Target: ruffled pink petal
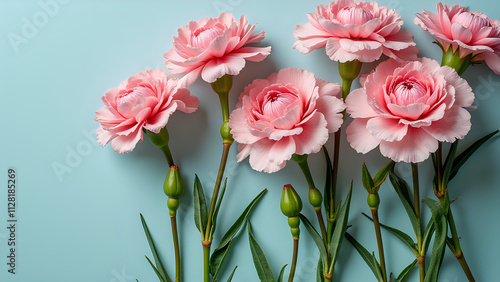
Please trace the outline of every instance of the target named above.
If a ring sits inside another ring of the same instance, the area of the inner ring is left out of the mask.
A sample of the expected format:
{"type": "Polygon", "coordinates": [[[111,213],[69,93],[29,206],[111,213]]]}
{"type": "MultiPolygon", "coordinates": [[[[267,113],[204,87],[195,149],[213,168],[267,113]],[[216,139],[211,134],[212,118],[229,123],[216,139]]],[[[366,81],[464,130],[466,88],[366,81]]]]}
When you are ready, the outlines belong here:
{"type": "Polygon", "coordinates": [[[406,135],[408,130],[408,126],[404,124],[400,123],[398,119],[385,118],[379,117],[375,117],[370,119],[367,123],[367,130],[375,137],[382,140],[391,142],[394,141],[398,141],[402,139],[406,135]]]}
{"type": "Polygon", "coordinates": [[[237,108],[232,112],[230,116],[229,125],[231,129],[231,133],[236,141],[241,144],[251,144],[259,141],[262,137],[255,136],[250,132],[243,109],[237,108]]]}
{"type": "MultiPolygon", "coordinates": [[[[441,67],[441,72],[444,76],[447,83],[453,85],[455,92],[455,100],[454,105],[461,107],[468,107],[472,106],[475,97],[472,89],[469,85],[466,80],[459,76],[457,72],[454,69],[447,66],[441,67]]],[[[500,59],[499,62],[500,64],[500,59]]]]}
{"type": "Polygon", "coordinates": [[[436,151],[438,147],[438,141],[423,130],[409,127],[406,135],[402,140],[393,142],[381,141],[380,146],[380,150],[382,155],[391,159],[397,162],[417,163],[425,161],[429,157],[431,153],[436,151]]]}
{"type": "Polygon", "coordinates": [[[304,102],[308,103],[312,98],[317,99],[318,92],[316,82],[316,78],[314,74],[308,71],[300,69],[292,68],[287,68],[279,71],[278,75],[276,79],[285,83],[285,84],[289,83],[299,90],[299,94],[301,95],[304,102]],[[312,97],[315,93],[316,97],[312,97]]]}
{"type": "Polygon", "coordinates": [[[147,120],[146,125],[145,123],[144,128],[156,134],[157,133],[163,128],[167,125],[170,116],[175,112],[177,108],[177,104],[174,104],[167,109],[159,113],[153,117],[147,120]]]}
{"type": "Polygon", "coordinates": [[[426,127],[422,127],[424,130],[436,139],[443,142],[453,142],[457,139],[463,139],[469,131],[471,127],[471,123],[470,121],[471,117],[470,113],[466,110],[460,107],[454,107],[446,111],[446,113],[442,119],[432,122],[431,126],[426,127]]]}
{"type": "Polygon", "coordinates": [[[348,52],[354,53],[363,51],[368,50],[375,50],[381,48],[382,44],[380,42],[367,40],[345,39],[340,39],[339,42],[341,48],[348,52]]]}
{"type": "Polygon", "coordinates": [[[369,118],[379,116],[368,103],[367,98],[366,92],[364,88],[358,88],[353,91],[348,95],[346,99],[347,113],[349,113],[352,118],[369,118]]]}
{"type": "Polygon", "coordinates": [[[244,47],[237,50],[232,53],[233,55],[237,55],[247,60],[254,62],[259,62],[265,59],[271,52],[271,48],[270,46],[268,47],[244,47]]]}
{"type": "Polygon", "coordinates": [[[471,41],[472,37],[473,36],[471,31],[460,24],[458,23],[453,23],[451,27],[452,36],[454,40],[456,40],[460,41],[464,43],[468,43],[471,41]]]}
{"type": "Polygon", "coordinates": [[[320,96],[316,103],[316,107],[318,111],[323,114],[327,122],[327,128],[329,133],[337,132],[341,126],[343,122],[343,116],[342,112],[346,107],[342,101],[336,97],[332,96],[320,96]]]}
{"type": "Polygon", "coordinates": [[[227,74],[232,75],[238,75],[245,65],[245,60],[241,57],[237,55],[227,55],[220,58],[214,58],[209,61],[203,68],[202,73],[201,71],[201,76],[203,80],[209,83],[215,82],[219,78],[227,74]]]}
{"type": "Polygon", "coordinates": [[[123,135],[115,136],[117,137],[112,140],[112,149],[117,152],[121,154],[124,154],[129,152],[133,150],[139,140],[142,140],[142,129],[140,128],[135,131],[135,132],[131,133],[128,135],[123,135]]]}
{"type": "Polygon", "coordinates": [[[107,145],[111,140],[114,136],[113,134],[106,130],[101,126],[96,130],[97,138],[97,142],[103,147],[107,145]]]}
{"type": "Polygon", "coordinates": [[[310,120],[302,125],[303,132],[299,135],[296,135],[292,137],[288,137],[294,139],[296,147],[296,151],[295,153],[300,155],[307,154],[315,153],[319,151],[323,145],[327,142],[329,135],[328,136],[327,122],[323,114],[315,113],[310,120]]]}
{"type": "Polygon", "coordinates": [[[197,68],[192,70],[192,71],[187,72],[180,80],[179,78],[179,86],[184,88],[187,87],[196,81],[197,78],[199,77],[203,70],[204,66],[205,65],[202,65],[197,68]]]}
{"type": "Polygon", "coordinates": [[[373,136],[367,129],[367,123],[369,119],[365,118],[358,118],[353,120],[346,130],[347,140],[350,144],[353,149],[354,149],[359,153],[365,154],[377,147],[380,143],[380,139],[373,136]]]}
{"type": "MultiPolygon", "coordinates": [[[[302,105],[296,105],[285,113],[286,114],[276,119],[271,121],[271,123],[275,128],[280,129],[287,130],[291,130],[296,124],[300,123],[302,117],[301,114],[302,109],[302,105]]],[[[281,133],[280,136],[282,136],[281,133]]]]}
{"type": "Polygon", "coordinates": [[[479,55],[481,59],[482,59],[485,61],[489,68],[493,70],[496,74],[500,74],[500,57],[497,53],[487,52],[486,52],[479,55]]]}
{"type": "Polygon", "coordinates": [[[343,63],[349,61],[358,60],[362,62],[372,62],[380,58],[382,54],[382,48],[371,50],[364,50],[354,53],[348,51],[343,49],[340,43],[340,39],[335,38],[331,38],[327,41],[326,48],[326,52],[330,59],[336,61],[343,63]]]}
{"type": "Polygon", "coordinates": [[[252,168],[257,171],[263,171],[268,173],[272,173],[277,171],[284,167],[286,163],[286,160],[290,159],[295,150],[295,146],[293,138],[284,138],[279,141],[274,141],[263,139],[253,145],[250,153],[250,157],[249,161],[252,168]]]}

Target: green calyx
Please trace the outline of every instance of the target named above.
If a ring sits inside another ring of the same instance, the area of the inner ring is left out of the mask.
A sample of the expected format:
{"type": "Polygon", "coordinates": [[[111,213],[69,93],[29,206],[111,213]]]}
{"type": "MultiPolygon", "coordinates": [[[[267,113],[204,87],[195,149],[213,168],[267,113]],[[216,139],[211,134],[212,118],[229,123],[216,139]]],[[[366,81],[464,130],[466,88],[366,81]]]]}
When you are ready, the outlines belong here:
{"type": "Polygon", "coordinates": [[[288,217],[298,217],[302,209],[302,202],[299,195],[297,193],[293,187],[289,184],[284,186],[280,203],[280,207],[283,214],[288,217]]]}
{"type": "Polygon", "coordinates": [[[378,209],[378,208],[380,204],[380,198],[378,194],[379,193],[369,193],[367,199],[367,203],[371,210],[372,209],[378,209]]]}
{"type": "Polygon", "coordinates": [[[218,94],[220,95],[222,93],[228,93],[232,87],[233,77],[234,76],[228,75],[224,75],[211,84],[212,89],[218,94]]]}
{"type": "Polygon", "coordinates": [[[361,69],[363,63],[358,60],[354,60],[352,61],[348,61],[343,63],[339,62],[338,65],[339,69],[339,73],[342,79],[342,94],[344,101],[345,99],[349,93],[350,88],[353,81],[359,76],[361,69]]]}
{"type": "Polygon", "coordinates": [[[312,189],[309,189],[308,196],[308,200],[315,210],[319,210],[321,209],[322,201],[322,196],[320,191],[316,188],[312,189]]]}
{"type": "Polygon", "coordinates": [[[455,50],[455,52],[454,52],[452,47],[450,46],[445,52],[441,45],[441,47],[443,50],[443,54],[441,66],[448,66],[455,69],[459,75],[462,75],[472,62],[473,57],[472,54],[468,54],[468,55],[462,58],[460,58],[460,53],[459,49],[455,50]]]}
{"type": "Polygon", "coordinates": [[[169,135],[167,130],[165,126],[157,133],[156,134],[146,129],[142,129],[151,142],[153,144],[158,147],[168,146],[169,139],[169,135]]]}
{"type": "Polygon", "coordinates": [[[170,198],[177,199],[183,194],[185,189],[183,180],[178,166],[174,165],[172,166],[171,166],[167,174],[164,184],[164,191],[166,195],[170,198]]]}
{"type": "Polygon", "coordinates": [[[211,84],[213,90],[218,94],[220,102],[223,120],[222,125],[220,129],[220,133],[223,140],[223,144],[232,144],[234,140],[231,133],[231,129],[229,126],[229,117],[230,113],[229,108],[229,92],[232,88],[233,76],[229,75],[224,75],[211,84]]]}

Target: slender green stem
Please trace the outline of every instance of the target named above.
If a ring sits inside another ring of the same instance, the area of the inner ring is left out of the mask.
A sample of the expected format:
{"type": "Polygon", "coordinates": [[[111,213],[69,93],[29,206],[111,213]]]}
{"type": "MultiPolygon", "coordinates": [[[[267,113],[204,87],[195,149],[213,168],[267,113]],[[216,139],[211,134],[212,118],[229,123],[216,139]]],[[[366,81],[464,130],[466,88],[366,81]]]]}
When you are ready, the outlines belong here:
{"type": "Polygon", "coordinates": [[[339,157],[340,153],[340,145],[342,128],[338,128],[340,129],[338,131],[334,133],[334,150],[333,155],[332,170],[332,190],[330,194],[331,196],[329,200],[330,202],[330,209],[329,218],[332,219],[334,215],[336,208],[335,200],[336,194],[336,189],[338,178],[339,157]]]}
{"type": "Polygon", "coordinates": [[[325,226],[322,214],[321,209],[317,210],[315,209],[316,214],[317,216],[321,231],[323,239],[323,241],[327,250],[328,256],[330,256],[329,252],[329,248],[327,239],[327,235],[325,226]]]}
{"type": "Polygon", "coordinates": [[[380,264],[382,271],[384,281],[387,281],[387,275],[385,261],[385,260],[382,237],[381,232],[379,219],[378,214],[378,209],[371,209],[374,226],[376,235],[379,254],[380,262],[380,264]]]}
{"type": "Polygon", "coordinates": [[[210,261],[210,248],[211,244],[203,244],[203,251],[204,269],[204,282],[210,282],[209,259],[210,261]]]}
{"type": "Polygon", "coordinates": [[[443,184],[441,180],[442,180],[442,144],[443,143],[439,142],[438,148],[436,152],[436,173],[437,183],[438,187],[437,188],[439,193],[444,193],[443,188],[444,190],[443,184]]]}
{"type": "Polygon", "coordinates": [[[298,156],[294,155],[291,159],[295,160],[301,169],[305,177],[308,184],[309,189],[316,189],[309,166],[308,167],[307,157],[306,155],[298,156]]]}
{"type": "Polygon", "coordinates": [[[215,186],[213,193],[209,210],[207,224],[205,232],[205,241],[211,241],[212,237],[211,231],[212,223],[212,219],[219,192],[228,156],[231,145],[231,143],[223,143],[223,151],[220,164],[218,173],[215,186]]]}
{"type": "Polygon", "coordinates": [[[160,148],[164,154],[167,161],[169,165],[169,167],[175,165],[171,152],[169,148],[168,143],[167,145],[160,147],[160,148]]]}
{"type": "Polygon", "coordinates": [[[296,266],[298,254],[298,250],[299,238],[295,238],[294,236],[293,241],[294,239],[293,246],[293,250],[292,263],[289,276],[288,282],[292,282],[294,277],[296,266]]]}
{"type": "Polygon", "coordinates": [[[344,101],[350,92],[351,87],[353,82],[353,79],[345,78],[347,79],[342,79],[342,97],[344,101]]]}
{"type": "Polygon", "coordinates": [[[421,223],[420,210],[420,202],[419,187],[418,164],[414,163],[411,163],[413,183],[415,216],[416,215],[418,223],[418,230],[416,235],[417,239],[417,244],[419,255],[417,258],[419,266],[419,271],[420,281],[423,282],[425,275],[425,250],[423,247],[423,243],[421,223]]]}
{"type": "Polygon", "coordinates": [[[170,216],[171,222],[172,232],[174,245],[175,259],[175,272],[176,270],[175,280],[176,282],[180,282],[181,280],[181,263],[179,245],[178,235],[176,217],[174,214],[174,216],[170,216]]]}

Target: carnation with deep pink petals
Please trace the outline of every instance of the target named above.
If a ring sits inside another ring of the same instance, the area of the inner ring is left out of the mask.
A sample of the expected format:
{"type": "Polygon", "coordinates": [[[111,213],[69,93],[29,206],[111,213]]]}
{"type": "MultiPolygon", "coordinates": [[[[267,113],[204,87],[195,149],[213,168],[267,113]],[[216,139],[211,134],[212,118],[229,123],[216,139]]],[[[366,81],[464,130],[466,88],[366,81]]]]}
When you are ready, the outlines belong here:
{"type": "Polygon", "coordinates": [[[470,120],[471,116],[465,107],[471,107],[474,99],[474,95],[471,88],[466,81],[459,76],[454,69],[446,66],[441,67],[438,62],[424,57],[419,61],[399,63],[391,59],[382,63],[370,74],[360,79],[363,87],[353,91],[346,99],[347,111],[354,119],[347,129],[347,139],[357,152],[366,153],[379,146],[383,155],[397,162],[417,163],[426,160],[432,152],[437,150],[439,141],[453,142],[457,139],[462,139],[469,132],[471,125],[470,120]]]}
{"type": "Polygon", "coordinates": [[[348,61],[358,60],[362,62],[372,62],[380,58],[382,54],[398,60],[415,60],[418,51],[413,40],[413,36],[410,32],[400,29],[403,22],[400,16],[395,11],[384,6],[380,6],[375,2],[356,2],[352,0],[337,0],[325,6],[321,5],[317,7],[317,13],[308,13],[309,22],[303,25],[297,25],[294,36],[297,40],[293,47],[302,53],[306,54],[318,48],[326,47],[326,53],[332,60],[344,63],[348,61]]]}
{"type": "Polygon", "coordinates": [[[500,22],[496,20],[491,20],[484,14],[474,11],[470,11],[465,7],[457,5],[450,6],[437,3],[437,14],[425,10],[421,13],[417,13],[414,22],[435,38],[445,51],[452,47],[453,52],[459,51],[459,57],[463,58],[471,53],[472,57],[472,62],[479,61],[484,61],[496,74],[500,74],[500,22]]]}
{"type": "Polygon", "coordinates": [[[232,14],[228,13],[223,13],[217,18],[203,18],[197,22],[192,21],[188,24],[178,29],[178,36],[174,38],[174,46],[164,54],[165,62],[165,67],[169,70],[171,74],[186,74],[180,81],[181,85],[186,87],[194,82],[200,75],[204,81],[211,83],[225,75],[238,75],[245,65],[246,60],[255,62],[259,62],[266,58],[271,52],[271,47],[255,47],[247,46],[248,44],[262,41],[264,38],[264,31],[254,34],[255,25],[249,26],[248,22],[245,16],[241,16],[239,21],[235,20],[232,14]]]}
{"type": "Polygon", "coordinates": [[[111,141],[113,150],[122,154],[129,152],[133,150],[137,142],[143,138],[143,128],[156,134],[165,127],[171,114],[178,110],[188,113],[194,112],[199,105],[198,98],[190,95],[189,90],[178,87],[178,79],[168,77],[165,71],[158,69],[141,72],[131,77],[126,81],[122,82],[118,88],[113,88],[107,91],[101,99],[104,103],[104,107],[97,111],[95,119],[101,124],[97,131],[97,140],[103,147],[111,141]]]}
{"type": "Polygon", "coordinates": [[[304,155],[318,152],[327,141],[330,133],[337,131],[343,122],[342,112],[345,108],[344,103],[339,99],[341,91],[340,85],[324,81],[315,77],[313,73],[304,70],[288,68],[273,74],[266,79],[258,79],[246,87],[240,98],[235,110],[231,114],[229,124],[234,138],[239,144],[238,162],[250,156],[250,164],[253,169],[270,173],[278,171],[286,165],[286,161],[291,159],[293,154],[304,155]]]}

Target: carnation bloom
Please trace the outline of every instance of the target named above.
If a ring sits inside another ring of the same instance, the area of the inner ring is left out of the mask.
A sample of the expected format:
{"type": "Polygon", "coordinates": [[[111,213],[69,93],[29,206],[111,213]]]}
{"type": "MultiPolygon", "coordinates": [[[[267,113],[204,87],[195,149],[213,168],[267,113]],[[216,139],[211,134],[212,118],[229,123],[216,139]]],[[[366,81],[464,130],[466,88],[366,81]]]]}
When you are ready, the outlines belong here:
{"type": "Polygon", "coordinates": [[[229,124],[234,138],[239,144],[238,162],[250,155],[250,164],[253,169],[270,173],[278,171],[285,166],[287,160],[290,160],[293,154],[303,155],[318,152],[328,139],[330,133],[337,131],[343,122],[343,117],[341,113],[345,107],[344,103],[338,98],[341,92],[339,84],[327,82],[317,78],[311,72],[292,68],[287,68],[271,75],[266,79],[258,79],[244,89],[235,110],[231,114],[229,124]]]}
{"type": "Polygon", "coordinates": [[[97,140],[103,147],[112,140],[112,149],[122,154],[132,151],[139,140],[143,138],[143,128],[156,134],[165,127],[171,114],[177,110],[189,113],[194,112],[199,105],[198,97],[190,96],[190,92],[187,89],[178,87],[178,79],[168,77],[165,71],[158,69],[138,73],[120,84],[118,88],[113,88],[107,91],[101,99],[104,103],[104,107],[97,111],[95,119],[102,125],[97,129],[97,140]]]}
{"type": "Polygon", "coordinates": [[[491,20],[484,14],[474,11],[468,11],[467,8],[457,5],[450,6],[437,3],[437,14],[424,10],[422,14],[417,13],[414,22],[416,24],[433,36],[446,52],[451,46],[453,52],[459,51],[459,57],[462,58],[470,54],[472,57],[472,61],[485,61],[487,64],[495,73],[500,74],[500,22],[496,20],[491,20]]]}
{"type": "Polygon", "coordinates": [[[446,66],[440,67],[439,62],[426,58],[416,61],[399,63],[391,59],[382,63],[371,73],[361,79],[362,87],[353,91],[346,99],[347,111],[354,119],[347,129],[347,139],[352,147],[358,152],[365,153],[380,145],[380,150],[383,155],[397,162],[403,161],[410,163],[422,162],[429,157],[430,153],[437,150],[439,141],[453,142],[457,139],[461,139],[469,132],[471,125],[469,112],[463,108],[472,106],[474,95],[471,88],[466,81],[459,76],[454,69],[446,66]]]}
{"type": "Polygon", "coordinates": [[[326,47],[326,53],[332,60],[344,63],[348,61],[358,60],[362,62],[372,62],[380,58],[382,54],[398,60],[414,60],[418,51],[413,40],[413,34],[400,28],[403,23],[400,16],[395,11],[384,6],[380,6],[375,2],[356,2],[352,0],[337,0],[325,6],[321,5],[317,7],[317,12],[308,14],[309,22],[303,25],[297,25],[293,36],[298,39],[293,47],[305,54],[322,47],[326,47]]]}
{"type": "Polygon", "coordinates": [[[251,43],[259,42],[264,39],[264,32],[253,34],[256,25],[249,26],[246,18],[242,15],[239,21],[235,21],[233,15],[229,13],[223,13],[217,18],[203,18],[197,22],[192,21],[188,24],[178,29],[178,36],[174,38],[173,47],[164,54],[165,62],[165,67],[169,70],[171,74],[185,74],[180,83],[184,86],[190,85],[201,75],[203,80],[209,83],[213,82],[224,75],[238,75],[245,65],[245,60],[257,62],[261,61],[267,57],[270,53],[272,47],[255,47],[245,46],[251,43]]]}

